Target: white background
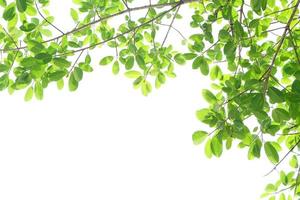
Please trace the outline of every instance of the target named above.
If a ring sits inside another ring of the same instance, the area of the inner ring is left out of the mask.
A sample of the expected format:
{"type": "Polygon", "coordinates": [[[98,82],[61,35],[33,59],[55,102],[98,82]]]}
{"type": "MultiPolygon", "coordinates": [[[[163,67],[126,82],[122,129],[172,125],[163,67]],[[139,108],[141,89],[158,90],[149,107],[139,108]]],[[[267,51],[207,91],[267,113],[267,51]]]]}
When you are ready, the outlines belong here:
{"type": "MultiPolygon", "coordinates": [[[[119,200],[123,199],[138,200],[161,200],[165,199],[180,200],[184,199],[189,200],[203,199],[212,200],[226,199],[235,200],[257,200],[269,178],[262,177],[272,166],[266,161],[247,161],[247,151],[234,149],[223,154],[222,158],[209,160],[204,155],[203,146],[193,146],[191,136],[194,131],[203,128],[195,117],[195,111],[206,106],[201,96],[201,88],[209,88],[209,81],[201,76],[199,72],[193,71],[189,65],[176,67],[177,78],[169,81],[162,89],[154,91],[149,97],[143,97],[140,92],[133,89],[131,82],[122,75],[113,76],[110,67],[102,68],[96,65],[93,74],[86,75],[77,92],[57,91],[53,84],[45,93],[45,100],[40,102],[34,101],[26,104],[23,100],[23,92],[19,92],[10,97],[6,92],[0,94],[0,200],[19,200],[23,199],[38,200],[119,200]]],[[[66,28],[70,27],[69,13],[69,1],[52,0],[52,11],[58,20],[57,24],[66,28]]],[[[96,50],[95,58],[102,57],[103,50],[96,50]]],[[[179,37],[171,34],[170,40],[177,41],[179,37]]]]}

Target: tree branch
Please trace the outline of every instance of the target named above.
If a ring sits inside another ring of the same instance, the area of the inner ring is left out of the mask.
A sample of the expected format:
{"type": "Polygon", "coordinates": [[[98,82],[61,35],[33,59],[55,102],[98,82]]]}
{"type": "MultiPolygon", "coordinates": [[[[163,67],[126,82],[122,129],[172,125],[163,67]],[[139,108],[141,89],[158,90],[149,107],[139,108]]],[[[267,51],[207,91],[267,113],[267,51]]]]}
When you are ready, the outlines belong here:
{"type": "Polygon", "coordinates": [[[277,48],[273,57],[270,65],[266,71],[265,72],[260,79],[260,80],[265,79],[264,91],[265,90],[266,92],[268,85],[268,81],[271,74],[271,72],[274,66],[277,56],[278,55],[281,48],[286,37],[288,31],[290,27],[291,22],[292,22],[295,15],[298,9],[299,3],[300,5],[300,0],[298,0],[288,21],[285,28],[280,40],[277,48]]]}
{"type": "MultiPolygon", "coordinates": [[[[159,8],[163,7],[172,6],[179,4],[181,4],[180,5],[194,2],[198,2],[200,0],[181,0],[179,1],[174,2],[159,4],[161,3],[156,4],[141,6],[128,9],[124,10],[114,14],[103,17],[99,19],[83,25],[77,28],[65,33],[58,36],[42,42],[43,44],[46,43],[54,41],[59,39],[66,35],[70,35],[74,33],[78,32],[90,26],[98,23],[124,14],[129,12],[142,10],[151,8],[159,8]]],[[[18,48],[4,49],[0,49],[0,51],[16,51],[24,49],[25,49],[29,46],[23,46],[18,48]]]]}
{"type": "Polygon", "coordinates": [[[176,4],[176,5],[169,9],[159,14],[155,17],[150,20],[147,21],[125,32],[115,35],[115,36],[105,40],[88,46],[80,49],[75,50],[60,54],[57,56],[63,56],[68,55],[88,49],[104,44],[108,42],[116,39],[127,34],[136,30],[162,17],[168,13],[175,9],[181,5],[182,5],[182,2],[180,2],[176,4]]]}

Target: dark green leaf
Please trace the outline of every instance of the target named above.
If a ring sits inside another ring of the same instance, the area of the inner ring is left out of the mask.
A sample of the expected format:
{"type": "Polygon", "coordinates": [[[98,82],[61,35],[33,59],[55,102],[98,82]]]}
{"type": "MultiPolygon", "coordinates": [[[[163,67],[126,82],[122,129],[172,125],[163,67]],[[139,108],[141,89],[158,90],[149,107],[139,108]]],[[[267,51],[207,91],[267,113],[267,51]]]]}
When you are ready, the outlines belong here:
{"type": "Polygon", "coordinates": [[[12,3],[8,5],[5,9],[2,16],[4,20],[8,21],[12,20],[15,16],[16,15],[15,8],[15,3],[12,3]]]}
{"type": "Polygon", "coordinates": [[[16,4],[19,12],[25,12],[27,8],[27,0],[16,0],[16,4]]]}

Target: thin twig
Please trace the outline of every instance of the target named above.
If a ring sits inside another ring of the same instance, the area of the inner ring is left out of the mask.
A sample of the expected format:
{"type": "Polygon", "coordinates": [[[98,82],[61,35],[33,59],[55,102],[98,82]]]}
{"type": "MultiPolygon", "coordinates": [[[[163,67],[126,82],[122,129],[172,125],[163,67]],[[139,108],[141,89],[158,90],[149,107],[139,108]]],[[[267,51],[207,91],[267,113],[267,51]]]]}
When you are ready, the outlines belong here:
{"type": "Polygon", "coordinates": [[[48,20],[44,16],[41,12],[38,6],[36,0],[35,2],[35,6],[40,16],[50,25],[58,31],[63,35],[65,35],[65,33],[52,23],[48,20]]]}

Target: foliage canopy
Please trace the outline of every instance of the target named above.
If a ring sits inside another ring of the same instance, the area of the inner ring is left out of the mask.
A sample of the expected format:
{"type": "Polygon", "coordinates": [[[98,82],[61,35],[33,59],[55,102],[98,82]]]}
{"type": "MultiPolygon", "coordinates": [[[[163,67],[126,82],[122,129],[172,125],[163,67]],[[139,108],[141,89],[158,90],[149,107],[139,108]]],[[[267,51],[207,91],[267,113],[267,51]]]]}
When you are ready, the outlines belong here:
{"type": "Polygon", "coordinates": [[[135,6],[136,0],[73,0],[75,7],[70,9],[70,15],[74,22],[74,29],[65,32],[55,25],[55,19],[47,9],[50,0],[0,0],[2,18],[0,29],[1,58],[0,63],[0,90],[8,90],[11,94],[18,90],[24,90],[26,102],[35,97],[39,100],[43,99],[45,89],[53,82],[57,84],[58,89],[63,89],[65,81],[70,91],[76,91],[85,73],[93,72],[92,59],[89,52],[98,47],[115,49],[116,54],[99,58],[99,65],[111,65],[113,74],[124,71],[125,76],[133,80],[133,86],[141,91],[146,96],[152,91],[153,85],[157,88],[161,87],[167,79],[176,77],[175,70],[176,65],[190,64],[193,69],[212,79],[212,90],[205,89],[202,93],[209,106],[196,111],[196,116],[202,123],[207,125],[206,131],[202,129],[195,132],[192,137],[194,144],[204,143],[206,157],[220,157],[225,149],[230,149],[234,141],[239,147],[247,150],[249,159],[260,158],[263,154],[275,166],[268,174],[278,172],[278,180],[267,185],[263,197],[282,200],[300,197],[298,151],[300,147],[300,54],[299,0],[173,0],[150,0],[141,6],[135,6]],[[190,15],[180,12],[180,7],[187,4],[192,13],[190,20],[191,35],[185,36],[174,26],[174,22],[190,15]],[[176,31],[186,47],[184,52],[175,49],[167,40],[171,31],[176,31]],[[113,18],[123,16],[123,21],[117,26],[108,22],[113,18]],[[130,17],[136,11],[144,11],[145,15],[137,19],[130,17]]]}

